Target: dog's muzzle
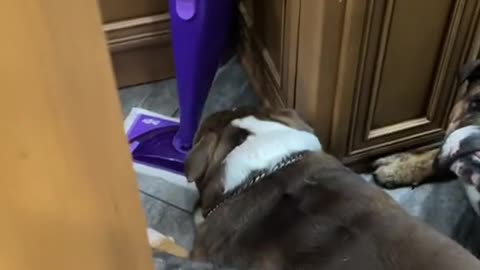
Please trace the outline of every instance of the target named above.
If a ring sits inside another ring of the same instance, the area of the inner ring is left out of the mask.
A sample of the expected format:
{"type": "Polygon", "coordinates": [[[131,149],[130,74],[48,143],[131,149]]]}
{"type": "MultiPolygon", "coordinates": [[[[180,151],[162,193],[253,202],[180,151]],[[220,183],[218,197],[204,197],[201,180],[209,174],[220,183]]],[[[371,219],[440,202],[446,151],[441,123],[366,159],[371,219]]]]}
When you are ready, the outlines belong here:
{"type": "Polygon", "coordinates": [[[439,154],[435,162],[434,166],[436,170],[450,170],[456,174],[460,179],[466,182],[466,184],[473,185],[480,191],[480,126],[466,126],[451,133],[446,139],[442,146],[439,154]]]}

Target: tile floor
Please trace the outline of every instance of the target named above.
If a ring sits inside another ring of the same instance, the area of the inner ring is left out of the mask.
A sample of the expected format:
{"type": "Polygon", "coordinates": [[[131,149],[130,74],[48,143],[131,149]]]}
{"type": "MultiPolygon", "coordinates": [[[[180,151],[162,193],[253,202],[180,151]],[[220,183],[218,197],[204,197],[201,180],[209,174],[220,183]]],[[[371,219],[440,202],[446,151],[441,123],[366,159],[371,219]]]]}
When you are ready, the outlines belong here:
{"type": "MultiPolygon", "coordinates": [[[[173,237],[178,243],[187,248],[191,248],[193,240],[193,231],[194,225],[190,214],[167,203],[158,198],[155,191],[159,189],[159,181],[152,177],[139,174],[137,176],[142,203],[146,214],[149,226],[165,234],[173,237]]],[[[252,89],[244,69],[239,63],[235,57],[224,66],[220,68],[214,82],[204,110],[203,117],[217,111],[229,108],[245,105],[257,105],[259,101],[252,89]]],[[[122,89],[119,93],[124,117],[128,115],[132,107],[139,107],[153,111],[164,115],[179,117],[178,98],[176,92],[176,81],[173,79],[154,83],[148,84],[122,89]]]]}

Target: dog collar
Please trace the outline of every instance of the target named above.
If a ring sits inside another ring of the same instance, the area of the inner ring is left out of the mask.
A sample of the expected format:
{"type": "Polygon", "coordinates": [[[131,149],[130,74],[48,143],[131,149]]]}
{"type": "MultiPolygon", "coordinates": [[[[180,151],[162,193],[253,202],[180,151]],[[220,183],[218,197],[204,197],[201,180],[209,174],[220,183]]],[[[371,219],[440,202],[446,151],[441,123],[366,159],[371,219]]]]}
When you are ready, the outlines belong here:
{"type": "Polygon", "coordinates": [[[221,201],[213,207],[208,210],[205,216],[207,218],[213,213],[221,206],[228,201],[234,198],[240,194],[248,190],[261,180],[275,172],[284,168],[302,159],[307,151],[301,151],[303,152],[298,152],[286,157],[281,161],[275,165],[272,169],[259,171],[252,173],[250,177],[240,185],[234,189],[226,193],[225,194],[222,201],[221,201]]]}

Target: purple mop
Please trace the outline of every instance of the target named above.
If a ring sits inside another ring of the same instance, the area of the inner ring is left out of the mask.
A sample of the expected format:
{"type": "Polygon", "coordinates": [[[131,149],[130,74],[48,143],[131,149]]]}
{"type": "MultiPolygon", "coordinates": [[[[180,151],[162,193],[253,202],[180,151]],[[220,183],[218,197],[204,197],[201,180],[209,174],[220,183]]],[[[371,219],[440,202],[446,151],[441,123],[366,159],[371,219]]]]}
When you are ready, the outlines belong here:
{"type": "Polygon", "coordinates": [[[229,33],[232,25],[235,5],[235,0],[169,0],[174,53],[180,113],[180,123],[150,116],[140,115],[128,133],[128,137],[131,147],[132,154],[135,161],[148,165],[161,168],[173,172],[182,174],[184,169],[184,162],[187,152],[191,149],[194,135],[198,127],[203,108],[215,75],[228,42],[229,33]]]}

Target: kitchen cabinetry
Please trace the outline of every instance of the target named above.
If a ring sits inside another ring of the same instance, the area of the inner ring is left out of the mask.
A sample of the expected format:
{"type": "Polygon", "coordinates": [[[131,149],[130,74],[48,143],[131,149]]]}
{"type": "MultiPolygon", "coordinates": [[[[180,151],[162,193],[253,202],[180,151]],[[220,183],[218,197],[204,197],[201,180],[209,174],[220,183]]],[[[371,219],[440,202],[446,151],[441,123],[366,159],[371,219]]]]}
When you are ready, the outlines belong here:
{"type": "Polygon", "coordinates": [[[348,164],[359,164],[378,156],[405,149],[420,147],[432,147],[441,140],[449,112],[456,95],[455,76],[460,65],[478,55],[479,28],[478,23],[480,0],[325,0],[321,1],[299,0],[273,0],[263,1],[245,0],[240,2],[243,43],[241,47],[242,59],[258,91],[270,105],[291,107],[299,111],[316,130],[326,148],[348,164]]]}

